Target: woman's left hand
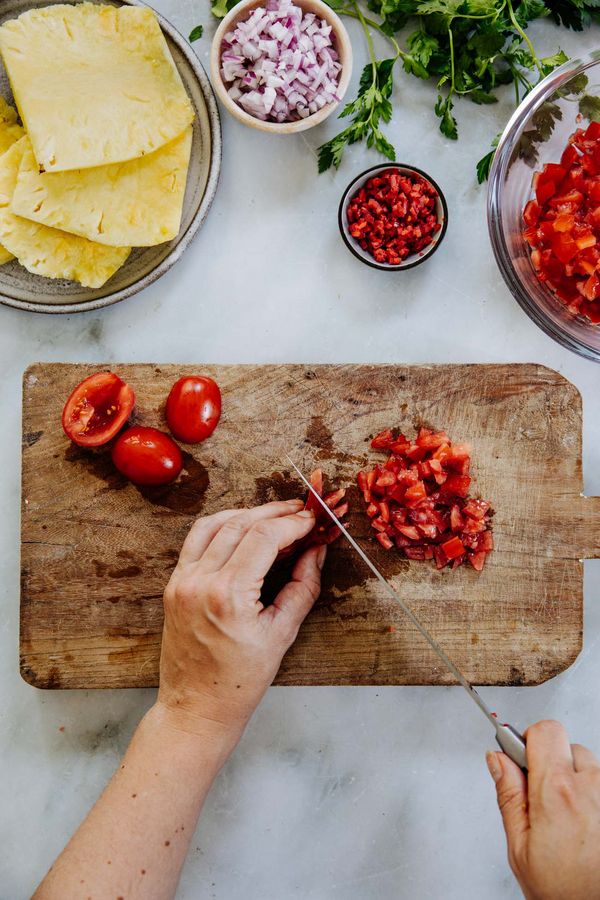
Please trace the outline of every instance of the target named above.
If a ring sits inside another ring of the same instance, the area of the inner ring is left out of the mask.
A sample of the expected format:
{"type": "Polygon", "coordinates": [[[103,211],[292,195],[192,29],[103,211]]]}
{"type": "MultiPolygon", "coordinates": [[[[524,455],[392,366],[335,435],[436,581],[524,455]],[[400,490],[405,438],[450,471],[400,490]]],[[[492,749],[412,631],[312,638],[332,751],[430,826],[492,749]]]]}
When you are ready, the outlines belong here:
{"type": "Polygon", "coordinates": [[[309,533],[314,525],[314,514],[304,510],[302,500],[290,500],[245,510],[228,510],[197,520],[182,549],[180,558],[165,592],[165,613],[158,704],[183,730],[193,731],[208,718],[238,737],[262,696],[275,677],[283,656],[295,639],[300,625],[319,595],[321,569],[325,559],[326,547],[312,547],[298,559],[287,582],[271,606],[265,608],[260,599],[264,579],[280,551],[309,533]]]}

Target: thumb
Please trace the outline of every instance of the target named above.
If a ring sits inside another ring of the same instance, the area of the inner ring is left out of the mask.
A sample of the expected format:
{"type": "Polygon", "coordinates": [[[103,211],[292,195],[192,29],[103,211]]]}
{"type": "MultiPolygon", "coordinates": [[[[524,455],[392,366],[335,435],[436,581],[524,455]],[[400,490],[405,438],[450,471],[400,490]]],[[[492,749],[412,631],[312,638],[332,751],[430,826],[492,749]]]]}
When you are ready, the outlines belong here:
{"type": "Polygon", "coordinates": [[[295,640],[299,627],[319,596],[321,584],[321,570],[324,564],[326,552],[326,546],[312,546],[299,558],[294,567],[290,582],[283,587],[271,606],[263,610],[260,615],[270,620],[277,631],[288,647],[295,640]]]}
{"type": "Polygon", "coordinates": [[[524,847],[526,834],[529,828],[529,820],[527,802],[527,779],[521,770],[508,756],[501,752],[488,752],[486,756],[489,771],[496,785],[497,799],[507,839],[509,855],[512,864],[520,855],[524,847]]]}

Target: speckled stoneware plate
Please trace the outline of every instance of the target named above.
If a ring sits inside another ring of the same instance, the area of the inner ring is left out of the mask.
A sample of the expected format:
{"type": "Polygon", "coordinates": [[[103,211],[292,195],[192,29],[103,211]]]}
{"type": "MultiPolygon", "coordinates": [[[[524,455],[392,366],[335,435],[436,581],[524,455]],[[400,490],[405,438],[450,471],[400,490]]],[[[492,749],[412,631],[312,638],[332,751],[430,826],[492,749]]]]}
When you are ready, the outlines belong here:
{"type": "MultiPolygon", "coordinates": [[[[124,266],[100,289],[88,289],[70,281],[49,279],[29,273],[15,261],[0,266],[0,303],[30,311],[48,313],[71,313],[97,309],[120,301],[138,292],[156,280],[178,261],[205,220],[217,189],[222,153],[220,121],[216,101],[205,71],[188,43],[166,20],[156,13],[188,94],[196,110],[190,166],[180,233],[173,241],[153,247],[134,249],[124,266]]],[[[2,0],[0,7],[0,24],[30,9],[49,6],[66,0],[2,0]]],[[[0,63],[0,91],[7,100],[13,102],[6,71],[0,63]]],[[[149,5],[133,0],[91,0],[116,6],[129,5],[149,5]]]]}

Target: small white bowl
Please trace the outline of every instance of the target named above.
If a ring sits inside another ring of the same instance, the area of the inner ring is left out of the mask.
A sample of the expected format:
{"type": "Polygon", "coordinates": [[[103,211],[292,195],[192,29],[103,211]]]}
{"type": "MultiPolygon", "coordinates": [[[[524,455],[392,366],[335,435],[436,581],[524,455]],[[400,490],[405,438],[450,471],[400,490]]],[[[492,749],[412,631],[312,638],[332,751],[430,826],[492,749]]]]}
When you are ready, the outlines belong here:
{"type": "Polygon", "coordinates": [[[293,0],[304,12],[313,12],[332,26],[333,42],[342,67],[337,92],[338,100],[326,105],[316,112],[303,119],[281,123],[264,121],[249,114],[230,97],[221,76],[221,47],[224,36],[235,28],[238,22],[246,20],[254,9],[265,5],[266,0],[242,0],[224,17],[217,30],[212,41],[210,63],[212,84],[218,98],[232,115],[244,124],[262,131],[277,134],[292,134],[306,130],[323,122],[339,104],[347,90],[351,76],[353,56],[350,39],[345,27],[337,14],[321,0],[293,0]]]}

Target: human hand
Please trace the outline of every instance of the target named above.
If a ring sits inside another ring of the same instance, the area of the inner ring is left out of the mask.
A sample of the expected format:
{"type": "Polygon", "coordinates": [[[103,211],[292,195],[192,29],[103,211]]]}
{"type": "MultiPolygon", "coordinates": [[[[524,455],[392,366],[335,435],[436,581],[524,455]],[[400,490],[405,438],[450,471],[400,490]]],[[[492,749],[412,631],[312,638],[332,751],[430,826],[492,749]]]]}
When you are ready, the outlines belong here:
{"type": "Polygon", "coordinates": [[[314,524],[314,513],[304,510],[302,500],[271,503],[251,510],[228,510],[197,520],[190,531],[164,595],[165,617],[161,656],[158,704],[184,730],[194,730],[198,722],[213,721],[238,736],[279,669],[282,657],[295,639],[300,625],[320,593],[320,576],[326,553],[325,547],[312,547],[297,560],[290,579],[270,606],[263,607],[260,596],[264,578],[280,551],[310,532],[314,524]]]}
{"type": "Polygon", "coordinates": [[[498,801],[507,837],[509,862],[527,900],[600,900],[600,764],[592,752],[579,744],[571,745],[565,730],[559,722],[543,721],[530,727],[526,732],[528,777],[502,752],[487,753],[488,766],[496,784],[498,801]]]}

